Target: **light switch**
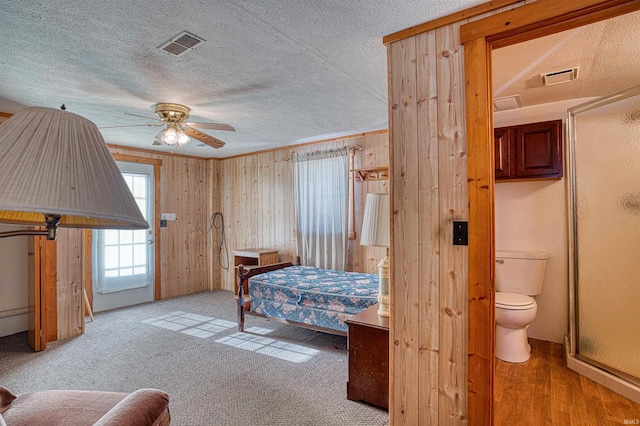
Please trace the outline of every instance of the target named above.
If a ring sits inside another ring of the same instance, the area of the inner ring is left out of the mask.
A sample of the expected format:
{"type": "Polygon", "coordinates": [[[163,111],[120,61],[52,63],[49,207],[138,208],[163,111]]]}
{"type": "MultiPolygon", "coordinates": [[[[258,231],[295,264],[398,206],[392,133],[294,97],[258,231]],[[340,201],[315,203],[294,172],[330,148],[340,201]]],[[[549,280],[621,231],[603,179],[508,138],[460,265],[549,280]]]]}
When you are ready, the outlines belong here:
{"type": "Polygon", "coordinates": [[[464,221],[453,221],[453,245],[468,245],[468,222],[464,221]]]}

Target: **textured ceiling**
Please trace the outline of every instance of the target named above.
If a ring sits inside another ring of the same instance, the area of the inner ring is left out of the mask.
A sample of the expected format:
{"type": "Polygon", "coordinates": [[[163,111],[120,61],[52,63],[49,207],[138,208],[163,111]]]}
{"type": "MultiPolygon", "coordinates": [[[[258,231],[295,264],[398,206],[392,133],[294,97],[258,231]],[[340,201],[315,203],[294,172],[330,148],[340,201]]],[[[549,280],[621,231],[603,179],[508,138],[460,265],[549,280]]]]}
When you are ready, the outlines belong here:
{"type": "MultiPolygon", "coordinates": [[[[176,152],[203,157],[224,157],[329,137],[387,128],[387,93],[386,50],[382,43],[382,36],[479,4],[484,0],[350,0],[298,1],[294,0],[170,1],[93,0],[43,1],[5,0],[0,3],[0,36],[2,40],[2,59],[0,63],[0,111],[12,113],[24,106],[67,106],[68,110],[89,118],[101,127],[151,123],[124,113],[154,117],[152,106],[158,102],[180,103],[192,107],[191,121],[227,122],[236,128],[238,132],[204,131],[228,143],[218,151],[194,141],[176,152]],[[173,57],[156,48],[184,29],[205,39],[205,43],[182,57],[173,57]]],[[[494,88],[496,98],[520,93],[524,105],[602,95],[640,82],[639,19],[637,12],[610,23],[600,23],[511,47],[494,51],[494,88]],[[580,65],[580,77],[575,83],[541,88],[538,74],[580,65]]],[[[157,128],[101,129],[107,143],[164,151],[169,148],[151,146],[157,128]]]]}
{"type": "Polygon", "coordinates": [[[631,86],[640,84],[640,11],[629,14],[537,39],[493,51],[493,83],[494,97],[499,98],[507,96],[520,95],[523,106],[607,95],[631,86]],[[541,85],[540,74],[576,67],[580,67],[576,81],[549,86],[541,85]]]}
{"type": "MultiPolygon", "coordinates": [[[[387,93],[386,50],[382,43],[382,36],[479,4],[483,0],[415,0],[399,1],[377,0],[342,0],[304,1],[292,0],[172,1],[90,0],[48,1],[3,0],[0,4],[0,38],[2,42],[2,59],[0,63],[0,111],[13,113],[22,107],[32,105],[57,107],[64,103],[68,109],[93,121],[100,127],[151,122],[124,113],[154,116],[152,106],[158,102],[180,103],[192,107],[191,121],[210,121],[232,124],[238,132],[204,131],[228,143],[218,150],[192,142],[176,152],[204,157],[223,157],[343,134],[387,128],[387,93]],[[173,57],[156,48],[185,29],[207,41],[183,57],[173,57]]],[[[152,147],[152,140],[158,129],[146,127],[101,130],[108,143],[167,151],[167,147],[152,147]]]]}

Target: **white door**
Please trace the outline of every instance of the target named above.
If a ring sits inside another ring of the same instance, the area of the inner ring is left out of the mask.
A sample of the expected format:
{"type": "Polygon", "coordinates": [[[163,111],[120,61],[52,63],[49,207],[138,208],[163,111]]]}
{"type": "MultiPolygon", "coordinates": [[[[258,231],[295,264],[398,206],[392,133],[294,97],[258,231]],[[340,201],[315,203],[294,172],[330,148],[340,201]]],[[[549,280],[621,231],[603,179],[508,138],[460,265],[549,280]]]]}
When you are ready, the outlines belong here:
{"type": "MultiPolygon", "coordinates": [[[[95,230],[93,237],[93,307],[96,312],[147,302],[154,300],[153,233],[152,228],[145,230],[95,230]]],[[[153,165],[134,163],[118,162],[118,166],[144,217],[150,225],[153,224],[153,165]]]]}

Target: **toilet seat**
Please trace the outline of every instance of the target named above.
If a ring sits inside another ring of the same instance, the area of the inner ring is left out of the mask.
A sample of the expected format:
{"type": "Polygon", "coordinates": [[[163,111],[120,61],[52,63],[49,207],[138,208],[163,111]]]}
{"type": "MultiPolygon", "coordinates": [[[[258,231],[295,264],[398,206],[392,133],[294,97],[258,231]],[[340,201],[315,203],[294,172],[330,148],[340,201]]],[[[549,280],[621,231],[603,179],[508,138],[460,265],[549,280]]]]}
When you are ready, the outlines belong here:
{"type": "Polygon", "coordinates": [[[511,310],[526,310],[534,308],[537,306],[534,298],[523,294],[512,293],[506,292],[496,292],[495,297],[495,302],[496,308],[499,308],[511,310]]]}

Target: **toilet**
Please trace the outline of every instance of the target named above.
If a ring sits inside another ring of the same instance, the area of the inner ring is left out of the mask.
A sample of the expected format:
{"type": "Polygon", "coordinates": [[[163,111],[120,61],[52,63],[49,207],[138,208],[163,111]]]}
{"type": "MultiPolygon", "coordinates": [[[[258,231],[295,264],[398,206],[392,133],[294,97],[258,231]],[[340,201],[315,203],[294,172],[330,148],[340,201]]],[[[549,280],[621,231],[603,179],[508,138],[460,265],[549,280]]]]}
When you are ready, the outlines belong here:
{"type": "Polygon", "coordinates": [[[527,339],[527,329],[530,323],[535,319],[537,312],[537,306],[534,296],[539,295],[542,291],[547,261],[549,257],[548,253],[540,251],[496,251],[495,286],[496,290],[495,299],[496,308],[495,317],[496,326],[495,345],[495,356],[504,361],[514,363],[522,363],[528,361],[531,349],[527,339]]]}

